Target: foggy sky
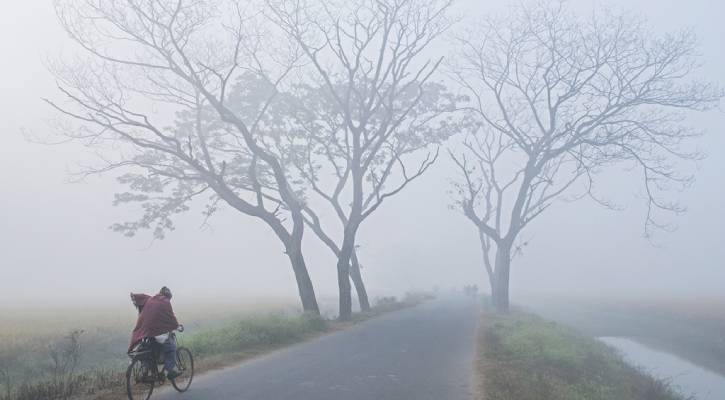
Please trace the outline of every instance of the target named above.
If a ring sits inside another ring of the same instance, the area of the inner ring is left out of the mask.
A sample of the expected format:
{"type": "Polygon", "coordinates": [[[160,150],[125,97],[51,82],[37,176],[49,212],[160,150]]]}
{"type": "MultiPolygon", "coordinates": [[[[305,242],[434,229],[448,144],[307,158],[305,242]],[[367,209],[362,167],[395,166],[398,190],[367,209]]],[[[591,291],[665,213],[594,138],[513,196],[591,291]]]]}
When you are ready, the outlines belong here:
{"type": "MultiPolygon", "coordinates": [[[[109,230],[108,225],[138,216],[131,207],[112,207],[113,193],[119,189],[111,175],[90,179],[85,183],[67,184],[68,172],[77,163],[94,159],[79,143],[49,146],[30,143],[22,136],[24,131],[37,136],[53,133],[47,121],[57,116],[40,98],[57,96],[52,75],[44,68],[44,60],[75,51],[57,24],[50,0],[4,2],[0,7],[0,171],[0,305],[78,304],[93,301],[103,305],[125,302],[128,291],[154,291],[163,284],[173,288],[177,297],[206,298],[297,297],[294,279],[281,245],[264,223],[229,210],[216,214],[205,228],[199,207],[177,218],[177,229],[162,241],[153,241],[147,232],[131,240],[109,230]]],[[[675,233],[657,233],[654,246],[643,237],[644,203],[630,192],[620,194],[616,189],[628,185],[630,174],[619,168],[608,174],[599,189],[629,206],[621,213],[603,209],[591,202],[557,203],[523,234],[530,242],[523,255],[512,262],[512,299],[525,292],[576,293],[594,295],[678,296],[717,295],[725,284],[725,208],[722,201],[725,196],[725,113],[717,111],[695,116],[691,124],[709,131],[697,144],[710,156],[700,163],[695,185],[684,193],[670,193],[689,207],[686,216],[671,219],[680,227],[675,233]]],[[[434,169],[395,198],[384,204],[361,228],[359,240],[363,274],[372,295],[397,294],[413,288],[452,287],[474,282],[485,288],[485,277],[475,227],[457,212],[449,210],[448,179],[455,171],[443,156],[434,169]]],[[[603,4],[618,4],[645,14],[658,32],[691,27],[700,38],[704,76],[720,84],[725,83],[725,23],[725,5],[708,1],[619,0],[603,4]]],[[[304,250],[312,278],[319,296],[336,296],[335,261],[308,228],[304,250]]],[[[469,18],[503,6],[504,2],[460,1],[457,9],[469,18]]],[[[591,7],[591,1],[575,1],[578,9],[591,7]]]]}

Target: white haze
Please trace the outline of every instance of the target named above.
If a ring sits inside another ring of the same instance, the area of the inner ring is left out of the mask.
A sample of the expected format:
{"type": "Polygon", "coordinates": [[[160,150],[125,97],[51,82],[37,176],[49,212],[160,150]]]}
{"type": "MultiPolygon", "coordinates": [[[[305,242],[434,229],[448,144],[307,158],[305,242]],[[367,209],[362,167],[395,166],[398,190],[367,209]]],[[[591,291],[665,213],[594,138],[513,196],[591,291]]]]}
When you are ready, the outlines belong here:
{"type": "MultiPolygon", "coordinates": [[[[258,220],[229,211],[216,214],[205,228],[199,207],[177,219],[177,230],[162,241],[153,242],[146,232],[130,240],[108,229],[109,224],[136,217],[133,208],[111,206],[112,194],[119,188],[110,175],[72,184],[66,183],[69,171],[76,163],[93,159],[86,149],[76,144],[49,146],[30,143],[23,137],[24,130],[37,137],[52,133],[48,120],[56,116],[40,99],[58,95],[43,61],[74,50],[56,23],[51,0],[5,1],[0,5],[0,186],[0,304],[11,306],[114,304],[126,301],[128,291],[152,291],[165,284],[173,288],[178,298],[203,299],[295,298],[296,286],[287,260],[276,237],[258,220]]],[[[675,233],[657,233],[654,246],[642,236],[644,211],[642,200],[621,189],[633,187],[631,174],[621,169],[608,174],[599,190],[629,205],[621,212],[606,211],[590,201],[558,203],[523,235],[531,242],[513,264],[512,297],[525,293],[567,293],[603,296],[717,296],[725,283],[725,208],[722,201],[725,196],[725,113],[717,111],[695,116],[691,123],[709,132],[697,143],[710,156],[701,163],[694,186],[684,193],[671,193],[689,208],[687,215],[672,220],[680,227],[675,233]]],[[[485,288],[485,279],[475,229],[462,215],[450,210],[447,177],[454,171],[443,157],[433,171],[383,206],[361,230],[359,242],[364,275],[372,295],[399,294],[414,288],[448,288],[474,282],[485,288]]],[[[725,84],[725,28],[723,3],[704,0],[632,0],[613,3],[646,15],[657,32],[691,27],[700,38],[704,77],[725,84]]],[[[336,281],[333,259],[308,229],[305,250],[311,276],[321,297],[335,297],[336,281]]],[[[469,18],[505,5],[471,0],[458,3],[457,10],[469,18]]],[[[576,1],[576,8],[589,9],[593,3],[576,1]]]]}

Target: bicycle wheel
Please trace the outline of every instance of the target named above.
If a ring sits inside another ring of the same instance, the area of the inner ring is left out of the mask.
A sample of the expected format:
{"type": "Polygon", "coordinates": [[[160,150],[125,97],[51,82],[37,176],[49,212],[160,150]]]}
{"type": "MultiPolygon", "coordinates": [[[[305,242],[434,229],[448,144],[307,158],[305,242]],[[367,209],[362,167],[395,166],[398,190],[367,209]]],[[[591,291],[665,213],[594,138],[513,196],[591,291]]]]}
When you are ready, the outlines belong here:
{"type": "Polygon", "coordinates": [[[126,386],[128,398],[130,400],[148,400],[150,397],[153,391],[155,383],[155,371],[151,371],[143,360],[139,359],[134,359],[129,366],[126,373],[126,386]]]}
{"type": "Polygon", "coordinates": [[[189,387],[193,379],[194,371],[194,364],[193,357],[189,349],[180,346],[177,350],[177,367],[181,375],[171,381],[173,387],[180,392],[185,392],[189,387]]]}

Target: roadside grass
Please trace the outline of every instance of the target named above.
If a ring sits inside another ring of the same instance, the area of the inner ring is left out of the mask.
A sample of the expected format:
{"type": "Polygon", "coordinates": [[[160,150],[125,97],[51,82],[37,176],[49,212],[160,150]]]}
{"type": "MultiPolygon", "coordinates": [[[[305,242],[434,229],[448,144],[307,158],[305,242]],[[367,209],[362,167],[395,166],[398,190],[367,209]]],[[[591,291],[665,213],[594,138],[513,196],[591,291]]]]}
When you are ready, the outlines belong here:
{"type": "Polygon", "coordinates": [[[550,299],[537,299],[531,305],[536,312],[546,317],[566,324],[593,336],[615,336],[632,338],[641,343],[676,355],[725,376],[725,325],[725,298],[681,299],[673,298],[608,300],[566,299],[550,299]]]}
{"type": "Polygon", "coordinates": [[[558,324],[521,311],[513,311],[508,315],[498,315],[486,309],[483,320],[479,345],[479,358],[477,363],[482,395],[481,399],[490,400],[685,400],[667,381],[656,379],[625,362],[617,351],[594,339],[558,324]]]}
{"type": "Polygon", "coordinates": [[[221,354],[238,353],[255,353],[259,351],[279,347],[300,341],[320,333],[328,331],[330,323],[319,316],[302,314],[302,315],[292,317],[279,315],[271,315],[255,316],[229,323],[224,326],[200,332],[182,340],[181,345],[190,348],[193,354],[200,359],[221,354]]]}
{"type": "MultiPolygon", "coordinates": [[[[319,316],[285,312],[247,315],[223,322],[211,324],[210,327],[179,335],[179,345],[190,348],[194,356],[196,373],[229,365],[328,333],[332,332],[383,314],[418,304],[431,296],[418,294],[410,294],[400,301],[393,297],[379,299],[370,311],[354,314],[353,321],[344,323],[326,319],[319,316]]],[[[0,357],[4,348],[7,352],[12,348],[17,354],[12,375],[8,364],[4,367],[0,358],[0,400],[56,400],[79,399],[117,399],[125,389],[125,367],[128,361],[124,351],[110,366],[100,366],[82,369],[72,362],[83,357],[82,353],[73,353],[74,349],[83,352],[66,338],[55,342],[61,356],[57,363],[66,367],[59,370],[47,360],[49,347],[40,345],[41,339],[29,337],[26,342],[16,343],[16,348],[9,345],[0,346],[0,357]],[[31,368],[27,362],[36,362],[42,364],[42,368],[31,368]],[[20,382],[13,382],[10,378],[29,374],[20,382]]],[[[120,343],[124,350],[127,343],[120,343]]]]}

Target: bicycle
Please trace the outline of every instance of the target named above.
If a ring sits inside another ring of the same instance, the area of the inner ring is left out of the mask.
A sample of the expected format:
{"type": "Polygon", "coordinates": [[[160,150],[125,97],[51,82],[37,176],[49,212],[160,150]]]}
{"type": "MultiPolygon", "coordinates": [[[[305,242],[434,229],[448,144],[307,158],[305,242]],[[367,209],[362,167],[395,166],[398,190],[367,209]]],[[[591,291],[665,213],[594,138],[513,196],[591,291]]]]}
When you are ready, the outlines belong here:
{"type": "MultiPolygon", "coordinates": [[[[128,354],[131,360],[126,372],[126,389],[129,400],[148,400],[153,392],[155,386],[164,384],[167,378],[159,366],[164,364],[163,353],[160,345],[150,338],[145,338],[128,354]]],[[[176,369],[182,374],[171,380],[171,385],[179,392],[186,392],[191,384],[194,374],[194,363],[191,351],[183,346],[178,346],[177,351],[176,369]]],[[[173,331],[168,340],[176,340],[176,336],[173,331]]]]}

